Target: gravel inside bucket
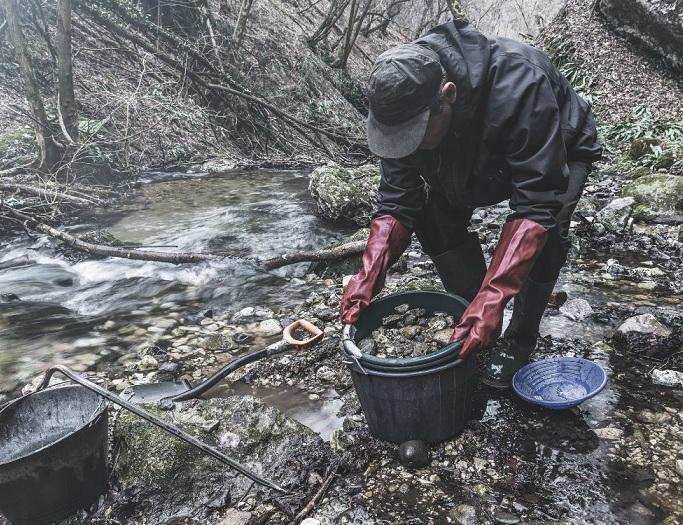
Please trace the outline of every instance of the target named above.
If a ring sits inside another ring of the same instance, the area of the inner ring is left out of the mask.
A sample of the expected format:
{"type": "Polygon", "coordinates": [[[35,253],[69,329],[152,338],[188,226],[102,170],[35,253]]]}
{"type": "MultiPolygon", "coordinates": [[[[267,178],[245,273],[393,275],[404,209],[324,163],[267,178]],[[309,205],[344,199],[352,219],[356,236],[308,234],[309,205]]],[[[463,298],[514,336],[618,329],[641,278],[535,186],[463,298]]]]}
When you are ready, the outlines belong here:
{"type": "Polygon", "coordinates": [[[426,310],[422,308],[411,308],[406,303],[396,307],[393,314],[383,317],[382,326],[374,330],[371,335],[361,340],[358,345],[361,351],[367,354],[383,358],[403,358],[421,356],[438,350],[448,344],[454,328],[454,317],[444,312],[438,312],[428,315],[426,310]]]}

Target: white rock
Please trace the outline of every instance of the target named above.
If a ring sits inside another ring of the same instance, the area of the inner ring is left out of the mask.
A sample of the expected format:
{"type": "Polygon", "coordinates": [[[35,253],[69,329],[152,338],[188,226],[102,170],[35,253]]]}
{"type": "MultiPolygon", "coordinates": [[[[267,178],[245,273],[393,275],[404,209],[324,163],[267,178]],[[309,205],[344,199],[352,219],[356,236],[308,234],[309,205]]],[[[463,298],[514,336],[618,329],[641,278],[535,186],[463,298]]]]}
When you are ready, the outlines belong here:
{"type": "Polygon", "coordinates": [[[675,468],[678,475],[682,477],[683,477],[683,459],[678,459],[676,462],[675,468]]]}
{"type": "Polygon", "coordinates": [[[658,321],[653,314],[642,314],[628,319],[618,327],[617,331],[623,334],[634,332],[649,334],[665,337],[671,335],[671,330],[658,321]]]}
{"type": "Polygon", "coordinates": [[[320,380],[326,382],[331,382],[335,380],[336,374],[334,370],[330,366],[323,365],[318,369],[316,373],[316,377],[320,380]]]}
{"type": "Polygon", "coordinates": [[[679,387],[683,388],[683,372],[676,371],[672,370],[664,370],[654,369],[651,374],[651,377],[654,384],[671,387],[679,387]]]}
{"type": "Polygon", "coordinates": [[[632,213],[635,202],[634,198],[630,197],[624,197],[613,200],[597,213],[595,218],[597,222],[603,225],[608,230],[617,232],[621,231],[625,228],[632,213]]]}
{"type": "Polygon", "coordinates": [[[594,429],[594,433],[599,439],[608,440],[617,440],[623,437],[624,431],[621,429],[613,427],[603,427],[605,428],[594,429]]]}
{"type": "Polygon", "coordinates": [[[593,310],[589,302],[585,299],[577,298],[568,301],[561,306],[559,310],[562,315],[574,321],[582,321],[593,313],[593,310]]]}
{"type": "Polygon", "coordinates": [[[310,518],[310,517],[305,519],[299,524],[302,525],[321,525],[321,524],[320,520],[314,518],[310,518]]]}
{"type": "Polygon", "coordinates": [[[158,362],[153,356],[149,355],[144,355],[139,364],[139,368],[143,370],[150,370],[157,369],[159,366],[158,362]]]}
{"type": "Polygon", "coordinates": [[[234,322],[241,322],[258,321],[273,318],[275,313],[271,309],[259,306],[255,307],[246,307],[233,315],[232,320],[234,322]]]}
{"type": "Polygon", "coordinates": [[[346,287],[353,276],[354,275],[344,275],[342,279],[342,284],[345,289],[346,287]]]}
{"type": "Polygon", "coordinates": [[[282,327],[279,321],[275,319],[266,319],[257,324],[251,331],[256,335],[260,336],[267,337],[273,336],[278,334],[282,331],[282,327]]]}
{"type": "Polygon", "coordinates": [[[235,509],[229,509],[221,521],[218,522],[217,525],[246,525],[250,520],[253,515],[249,512],[243,511],[239,511],[235,509]]]}

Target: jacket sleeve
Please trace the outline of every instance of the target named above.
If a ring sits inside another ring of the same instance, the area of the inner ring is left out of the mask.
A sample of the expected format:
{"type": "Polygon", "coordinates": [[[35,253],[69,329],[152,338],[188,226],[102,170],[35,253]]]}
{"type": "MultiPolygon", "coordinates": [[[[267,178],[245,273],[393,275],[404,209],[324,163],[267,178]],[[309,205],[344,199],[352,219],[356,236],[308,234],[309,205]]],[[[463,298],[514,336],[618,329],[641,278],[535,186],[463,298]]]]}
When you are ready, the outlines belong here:
{"type": "Polygon", "coordinates": [[[521,58],[511,58],[495,74],[491,100],[498,101],[491,113],[494,126],[498,126],[507,164],[511,172],[512,191],[510,206],[513,211],[508,220],[524,218],[532,220],[551,230],[557,225],[556,216],[561,206],[558,196],[566,191],[569,174],[566,149],[562,132],[559,104],[550,79],[542,68],[521,58]]]}
{"type": "Polygon", "coordinates": [[[416,225],[418,216],[423,207],[425,199],[424,181],[421,177],[412,157],[407,157],[403,159],[382,159],[380,163],[381,178],[379,187],[378,208],[372,218],[388,214],[393,216],[406,228],[413,231],[416,225]]]}

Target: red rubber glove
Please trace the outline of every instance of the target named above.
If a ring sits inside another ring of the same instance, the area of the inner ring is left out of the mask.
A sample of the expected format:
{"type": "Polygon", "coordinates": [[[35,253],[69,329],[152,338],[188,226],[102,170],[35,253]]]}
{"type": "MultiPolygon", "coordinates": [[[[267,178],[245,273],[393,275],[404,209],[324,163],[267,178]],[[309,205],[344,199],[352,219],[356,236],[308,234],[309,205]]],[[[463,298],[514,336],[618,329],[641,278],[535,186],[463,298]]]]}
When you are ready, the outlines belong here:
{"type": "Polygon", "coordinates": [[[462,316],[452,335],[450,342],[466,339],[459,353],[459,357],[466,357],[469,353],[492,345],[500,334],[502,326],[503,312],[506,303],[519,292],[547,238],[546,229],[540,224],[528,219],[515,219],[505,223],[502,229],[499,241],[490,264],[479,291],[462,316]]]}
{"type": "Polygon", "coordinates": [[[340,313],[342,324],[353,324],[357,321],[361,311],[368,306],[372,298],[383,288],[387,272],[390,266],[395,263],[410,243],[411,231],[406,228],[391,215],[383,215],[374,219],[371,224],[369,237],[364,251],[362,260],[363,266],[360,272],[352,277],[345,289],[340,306],[340,313]]]}

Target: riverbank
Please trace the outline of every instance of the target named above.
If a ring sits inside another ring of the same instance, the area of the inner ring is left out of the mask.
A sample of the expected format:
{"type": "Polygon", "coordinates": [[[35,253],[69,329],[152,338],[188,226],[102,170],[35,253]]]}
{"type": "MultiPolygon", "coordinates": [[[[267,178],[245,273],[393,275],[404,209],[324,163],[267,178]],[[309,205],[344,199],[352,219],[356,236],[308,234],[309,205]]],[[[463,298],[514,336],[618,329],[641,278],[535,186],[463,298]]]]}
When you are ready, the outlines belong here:
{"type": "MultiPolygon", "coordinates": [[[[58,264],[59,274],[24,273],[23,286],[40,286],[44,304],[15,303],[16,315],[2,318],[22,334],[43,333],[34,343],[49,350],[44,363],[64,361],[97,382],[119,393],[129,385],[185,378],[196,384],[227,361],[278,340],[285,325],[302,316],[325,330],[326,339],[313,349],[292,353],[243,368],[212,393],[215,401],[160,407],[160,413],[298,492],[294,500],[275,499],[210,461],[123,415],[114,418],[112,492],[94,516],[81,516],[72,523],[134,523],[157,516],[155,523],[217,524],[238,510],[243,523],[286,523],[315,494],[330,472],[336,472],[327,492],[310,515],[322,523],[379,523],[383,520],[420,523],[587,523],[675,523],[681,518],[680,473],[683,397],[680,384],[663,385],[661,378],[683,373],[680,306],[682,245],[667,224],[629,224],[629,216],[601,214],[623,183],[609,171],[597,170],[587,188],[581,219],[574,224],[574,250],[557,287],[569,295],[561,309],[548,308],[543,319],[538,359],[558,355],[574,355],[596,360],[609,372],[609,386],[598,397],[569,412],[555,413],[531,407],[510,394],[478,389],[471,420],[461,437],[433,447],[428,468],[408,470],[398,462],[396,447],[370,437],[347,371],[339,356],[340,328],[337,311],[345,273],[319,267],[320,276],[303,266],[269,275],[253,275],[243,269],[202,264],[183,267],[130,261],[94,260],[58,264]],[[45,344],[52,338],[72,333],[80,343],[45,344]],[[37,324],[35,305],[48,324],[37,324]],[[60,294],[73,299],[58,308],[60,294]],[[605,224],[620,224],[618,232],[607,230],[605,224]],[[182,473],[185,483],[167,482],[182,473]]],[[[250,246],[261,253],[293,249],[292,238],[315,245],[344,236],[348,231],[331,231],[315,216],[305,173],[204,175],[190,174],[151,181],[124,207],[90,219],[125,241],[181,243],[179,248],[250,246]],[[250,227],[244,233],[226,223],[226,218],[250,227]],[[170,224],[185,237],[168,238],[170,224]],[[177,194],[174,180],[190,191],[177,194]]],[[[415,241],[390,273],[384,293],[412,288],[441,288],[431,263],[415,241]]],[[[473,224],[489,254],[508,209],[503,205],[478,211],[473,224]]],[[[47,257],[45,241],[32,241],[33,249],[40,247],[41,272],[54,272],[58,256],[47,257]]]]}

